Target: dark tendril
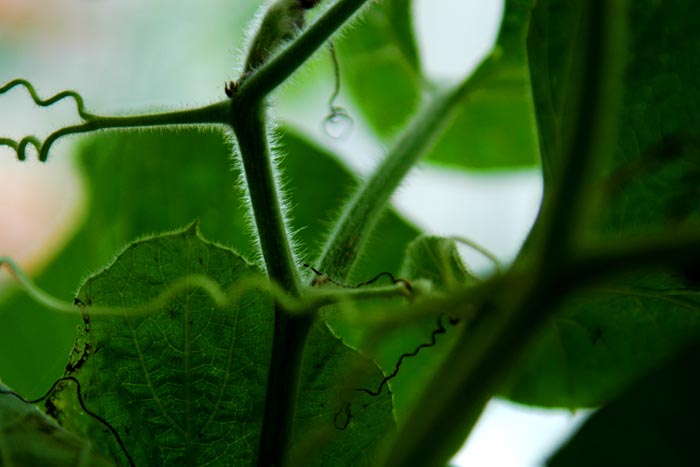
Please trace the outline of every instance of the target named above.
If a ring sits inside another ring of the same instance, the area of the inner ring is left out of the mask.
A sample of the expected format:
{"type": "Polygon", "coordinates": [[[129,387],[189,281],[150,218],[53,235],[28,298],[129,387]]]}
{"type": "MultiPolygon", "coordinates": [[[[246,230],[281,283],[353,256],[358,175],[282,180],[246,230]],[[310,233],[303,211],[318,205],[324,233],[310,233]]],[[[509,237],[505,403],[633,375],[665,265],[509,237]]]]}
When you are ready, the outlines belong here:
{"type": "MultiPolygon", "coordinates": [[[[96,116],[86,111],[83,99],[77,92],[69,90],[63,91],[45,99],[41,98],[31,83],[23,79],[14,79],[0,87],[0,94],[3,94],[18,86],[24,87],[30,95],[35,104],[42,107],[48,107],[66,98],[72,98],[75,102],[78,114],[83,121],[88,122],[96,117],[96,116]]],[[[40,155],[40,160],[44,160],[49,148],[56,138],[50,139],[42,143],[36,136],[31,135],[24,137],[18,141],[8,138],[0,138],[0,146],[6,146],[11,148],[16,152],[18,160],[22,161],[26,159],[26,148],[30,145],[34,146],[40,155]]]]}
{"type": "Polygon", "coordinates": [[[339,95],[341,84],[341,78],[339,62],[335,48],[332,42],[329,42],[329,50],[332,62],[335,82],[334,90],[328,102],[329,108],[329,113],[323,122],[323,128],[325,133],[332,138],[337,139],[341,139],[347,136],[352,129],[354,121],[345,108],[338,106],[335,102],[339,95]]]}
{"type": "Polygon", "coordinates": [[[37,404],[45,400],[51,396],[59,384],[68,381],[75,383],[76,387],[76,392],[79,404],[83,411],[91,417],[100,423],[109,430],[119,445],[128,462],[131,467],[135,467],[135,464],[120,436],[115,428],[103,418],[87,408],[84,402],[82,395],[80,382],[74,376],[66,376],[57,379],[46,393],[42,396],[33,400],[27,400],[16,392],[7,390],[0,389],[0,394],[5,394],[13,396],[25,403],[30,404],[37,404]]]}
{"type": "MultiPolygon", "coordinates": [[[[362,392],[372,397],[379,397],[387,383],[397,376],[403,363],[404,359],[417,356],[422,349],[429,348],[435,346],[437,342],[437,336],[446,333],[446,329],[442,322],[443,317],[447,317],[449,324],[454,326],[459,323],[459,318],[450,317],[443,313],[438,317],[436,329],[431,334],[430,342],[424,343],[419,345],[411,352],[402,354],[399,358],[392,373],[384,377],[380,382],[376,390],[372,390],[367,388],[353,388],[353,391],[362,392]]],[[[345,430],[349,424],[353,415],[350,401],[343,404],[334,417],[334,425],[337,430],[345,430]]]]}
{"type": "Polygon", "coordinates": [[[318,278],[313,280],[313,285],[321,285],[326,282],[329,282],[342,288],[355,289],[370,285],[374,283],[382,277],[387,277],[391,280],[393,284],[403,284],[410,293],[414,290],[411,284],[407,279],[397,278],[390,272],[381,272],[369,280],[359,283],[355,285],[345,284],[336,281],[328,275],[324,274],[312,266],[306,263],[303,263],[303,267],[310,269],[318,278]]]}
{"type": "MultiPolygon", "coordinates": [[[[421,350],[435,346],[437,343],[437,336],[446,333],[446,329],[443,323],[443,318],[446,318],[448,323],[453,326],[459,324],[459,318],[448,316],[445,312],[437,317],[437,325],[431,334],[430,341],[419,345],[411,352],[404,353],[399,358],[392,372],[381,380],[376,390],[365,388],[353,388],[354,391],[362,392],[372,397],[378,397],[382,392],[384,388],[391,380],[397,376],[405,359],[417,356],[421,350]]],[[[342,284],[308,264],[303,262],[304,267],[309,269],[318,277],[314,281],[314,285],[329,282],[337,286],[344,288],[359,288],[370,285],[383,276],[389,277],[394,284],[401,283],[410,291],[412,291],[412,287],[409,281],[405,279],[397,278],[390,272],[382,272],[371,279],[355,285],[342,284]]],[[[334,416],[334,425],[336,429],[345,430],[349,424],[352,417],[351,402],[345,402],[334,416]]]]}
{"type": "MultiPolygon", "coordinates": [[[[373,397],[379,396],[388,382],[397,376],[405,358],[415,357],[423,349],[432,347],[436,345],[436,340],[438,335],[447,333],[442,321],[444,314],[441,314],[437,320],[437,327],[432,331],[430,342],[420,344],[411,352],[402,354],[399,358],[392,373],[383,378],[375,391],[365,388],[355,388],[356,391],[363,392],[373,397]]],[[[452,318],[448,318],[450,324],[456,324],[458,321],[452,318]]]]}

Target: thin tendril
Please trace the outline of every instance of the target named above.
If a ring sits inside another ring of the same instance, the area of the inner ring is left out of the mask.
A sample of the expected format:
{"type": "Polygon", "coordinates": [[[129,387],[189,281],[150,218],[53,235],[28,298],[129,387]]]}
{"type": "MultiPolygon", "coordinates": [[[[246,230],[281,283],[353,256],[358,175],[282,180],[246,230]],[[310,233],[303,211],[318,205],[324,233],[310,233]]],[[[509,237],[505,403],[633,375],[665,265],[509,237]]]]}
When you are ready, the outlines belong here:
{"type": "Polygon", "coordinates": [[[84,120],[88,121],[97,117],[85,110],[83,98],[77,92],[70,90],[62,91],[46,99],[41,98],[31,83],[23,79],[13,79],[0,88],[0,94],[3,94],[18,86],[23,86],[28,92],[36,104],[43,107],[48,107],[64,99],[69,97],[74,99],[79,116],[84,120]]]}
{"type": "Polygon", "coordinates": [[[15,79],[0,87],[0,95],[5,93],[17,86],[25,87],[35,103],[40,106],[45,107],[51,106],[61,100],[69,97],[75,100],[78,113],[84,123],[61,128],[53,132],[42,142],[34,135],[26,136],[18,141],[8,138],[0,138],[0,146],[6,146],[11,148],[16,152],[18,160],[22,161],[26,159],[26,149],[29,144],[35,147],[39,154],[39,160],[43,162],[47,160],[50,147],[63,136],[89,132],[112,128],[127,128],[174,125],[209,124],[224,124],[229,121],[231,109],[230,101],[225,101],[194,109],[179,111],[121,117],[114,117],[100,116],[87,112],[84,107],[83,98],[75,91],[63,91],[46,99],[41,99],[32,85],[24,79],[15,79]]]}
{"type": "MultiPolygon", "coordinates": [[[[156,313],[161,310],[180,293],[192,289],[201,290],[209,296],[217,308],[222,309],[234,303],[248,291],[267,291],[290,313],[301,314],[307,313],[321,306],[341,302],[349,299],[360,300],[373,298],[374,294],[324,293],[312,294],[302,299],[287,295],[278,284],[258,275],[241,279],[225,290],[214,280],[203,274],[193,274],[174,280],[157,296],[146,303],[129,307],[114,307],[86,304],[77,298],[71,303],[54,297],[37,286],[32,280],[11,258],[0,256],[0,270],[4,265],[24,291],[36,302],[54,311],[62,313],[82,315],[81,307],[89,306],[89,315],[122,316],[126,314],[135,315],[144,315],[156,313]]],[[[376,296],[385,296],[402,292],[376,288],[376,296]]],[[[393,283],[402,283],[407,290],[411,285],[404,280],[397,280],[393,283]]],[[[372,283],[382,276],[380,274],[372,283]]]]}
{"type": "Polygon", "coordinates": [[[388,277],[394,285],[401,284],[410,292],[412,292],[413,288],[412,284],[408,280],[400,278],[396,278],[392,273],[387,271],[381,272],[372,278],[354,285],[340,283],[329,276],[321,272],[312,266],[304,262],[302,266],[311,270],[319,279],[314,281],[313,285],[318,285],[325,282],[329,282],[341,288],[356,289],[373,284],[381,278],[384,277],[388,277]]]}
{"type": "Polygon", "coordinates": [[[76,387],[77,398],[80,406],[85,413],[97,421],[109,430],[117,442],[131,467],[135,467],[135,464],[124,443],[116,429],[108,422],[104,418],[88,409],[85,404],[82,395],[80,382],[74,376],[65,376],[56,380],[44,395],[36,399],[28,400],[17,393],[10,390],[0,389],[0,394],[4,394],[13,396],[25,403],[34,405],[39,403],[50,397],[56,389],[59,384],[68,381],[75,383],[76,387]]]}
{"type": "MultiPolygon", "coordinates": [[[[442,319],[446,317],[450,325],[457,325],[460,319],[448,316],[445,312],[438,316],[436,328],[431,333],[430,341],[419,344],[413,351],[400,355],[392,373],[384,376],[378,385],[376,390],[374,390],[362,387],[352,388],[353,391],[365,393],[371,397],[379,397],[388,383],[398,375],[405,359],[415,357],[424,349],[434,347],[437,343],[437,336],[447,332],[442,319]]],[[[344,402],[335,414],[333,421],[335,428],[339,430],[345,430],[353,417],[351,401],[344,402]]]]}
{"type": "Polygon", "coordinates": [[[333,42],[329,42],[328,46],[333,66],[334,78],[334,91],[329,100],[329,109],[334,109],[335,101],[339,95],[341,86],[340,81],[340,68],[336,50],[333,42]]]}
{"type": "Polygon", "coordinates": [[[338,139],[347,135],[352,128],[354,121],[345,108],[341,106],[336,105],[336,101],[340,93],[341,83],[341,75],[339,62],[336,50],[333,42],[329,42],[328,46],[333,67],[334,81],[334,90],[328,102],[329,113],[323,122],[323,128],[325,133],[332,138],[338,139]],[[341,123],[347,121],[348,127],[340,133],[336,135],[331,130],[331,126],[337,123],[341,123]]]}
{"type": "Polygon", "coordinates": [[[484,247],[477,243],[469,239],[462,237],[456,236],[448,237],[455,241],[463,244],[469,247],[478,252],[490,260],[494,265],[498,273],[503,272],[503,265],[495,254],[491,252],[484,247]]]}
{"type": "MultiPolygon", "coordinates": [[[[366,388],[355,388],[356,391],[363,392],[373,397],[379,396],[382,392],[383,388],[388,384],[388,382],[397,376],[403,363],[404,359],[417,356],[422,349],[433,347],[436,345],[438,335],[446,333],[446,329],[442,322],[442,319],[445,314],[443,313],[437,317],[437,325],[431,334],[430,342],[419,344],[412,352],[401,354],[391,374],[385,376],[374,391],[366,388]]],[[[453,318],[448,318],[451,325],[458,324],[458,320],[453,318]]]]}
{"type": "MultiPolygon", "coordinates": [[[[12,89],[19,86],[24,87],[36,105],[43,107],[48,107],[66,98],[72,98],[75,102],[77,111],[82,120],[86,122],[94,120],[99,117],[86,111],[83,98],[77,92],[70,90],[62,91],[46,99],[42,99],[32,84],[26,80],[22,79],[13,79],[0,88],[0,95],[8,92],[12,89]]],[[[34,146],[39,153],[39,159],[44,161],[49,148],[53,142],[42,143],[35,135],[29,135],[24,137],[18,141],[8,138],[0,138],[0,146],[6,146],[11,148],[16,152],[18,160],[22,161],[26,160],[26,149],[28,145],[34,146]]]]}

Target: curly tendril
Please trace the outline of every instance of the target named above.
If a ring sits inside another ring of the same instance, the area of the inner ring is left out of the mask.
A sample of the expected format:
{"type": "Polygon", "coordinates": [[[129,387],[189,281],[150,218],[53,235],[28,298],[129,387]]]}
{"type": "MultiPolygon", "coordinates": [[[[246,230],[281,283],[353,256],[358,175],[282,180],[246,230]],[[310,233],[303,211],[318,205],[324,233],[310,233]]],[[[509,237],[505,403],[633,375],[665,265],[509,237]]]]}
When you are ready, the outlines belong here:
{"type": "Polygon", "coordinates": [[[85,108],[83,98],[77,92],[70,90],[62,91],[46,99],[42,99],[38,94],[36,90],[31,83],[24,79],[13,79],[1,87],[0,88],[0,94],[3,94],[18,86],[23,86],[28,92],[36,104],[43,107],[48,107],[64,99],[69,97],[74,99],[79,116],[84,120],[90,120],[98,117],[97,116],[86,111],[85,108]]]}
{"type": "Polygon", "coordinates": [[[16,153],[19,160],[26,160],[26,150],[29,145],[34,146],[38,152],[38,159],[43,162],[47,160],[50,148],[56,141],[64,136],[114,128],[130,128],[156,126],[205,124],[225,124],[230,120],[231,105],[229,100],[197,108],[179,111],[119,117],[100,116],[86,111],[82,96],[76,92],[71,90],[62,91],[46,99],[41,98],[31,83],[23,79],[15,79],[0,87],[0,96],[18,86],[24,87],[28,92],[35,103],[42,107],[48,107],[66,98],[71,98],[75,101],[78,114],[84,123],[61,128],[50,134],[43,142],[33,135],[26,136],[19,141],[9,138],[0,138],[0,146],[6,146],[12,148],[16,153]]]}
{"type": "MultiPolygon", "coordinates": [[[[36,105],[43,107],[48,107],[58,102],[67,98],[72,98],[75,102],[77,111],[80,117],[85,121],[89,121],[98,117],[86,111],[83,98],[77,92],[70,90],[62,91],[46,99],[42,99],[34,87],[29,81],[22,79],[13,79],[0,88],[0,95],[8,92],[14,88],[20,86],[25,88],[36,105]]],[[[0,146],[7,146],[13,149],[16,153],[19,160],[24,161],[26,158],[26,148],[30,145],[34,146],[39,153],[40,160],[44,161],[48,152],[48,147],[58,138],[54,138],[43,143],[34,135],[30,135],[24,137],[18,141],[8,138],[0,138],[0,146]]]]}

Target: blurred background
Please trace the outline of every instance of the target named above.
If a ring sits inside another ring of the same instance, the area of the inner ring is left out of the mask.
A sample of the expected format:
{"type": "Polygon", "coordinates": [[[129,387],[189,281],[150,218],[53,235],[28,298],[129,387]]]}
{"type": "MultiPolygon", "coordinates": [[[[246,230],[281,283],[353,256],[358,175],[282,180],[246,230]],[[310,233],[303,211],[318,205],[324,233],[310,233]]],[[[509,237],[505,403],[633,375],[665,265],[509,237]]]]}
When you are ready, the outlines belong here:
{"type": "MultiPolygon", "coordinates": [[[[101,114],[123,114],[198,106],[222,100],[224,82],[235,77],[247,26],[261,2],[253,0],[208,0],[204,3],[179,0],[0,0],[0,83],[20,76],[31,81],[43,98],[68,88],[80,91],[90,112],[101,114]]],[[[422,164],[413,171],[397,193],[393,202],[401,213],[426,232],[446,236],[459,235],[480,243],[507,263],[514,258],[538,211],[542,188],[540,172],[536,168],[490,171],[456,171],[444,166],[422,164]]],[[[32,274],[40,272],[76,229],[84,212],[83,185],[72,165],[71,152],[77,139],[63,139],[54,147],[48,164],[39,164],[32,150],[28,161],[19,163],[11,149],[0,147],[0,255],[10,255],[32,274]]],[[[414,0],[414,22],[424,74],[435,87],[448,87],[466,76],[492,47],[504,12],[501,0],[414,0]]],[[[462,466],[540,466],[550,452],[586,417],[585,413],[523,407],[501,400],[492,400],[472,436],[452,463],[462,466]]],[[[355,100],[342,90],[338,103],[347,109],[354,123],[349,133],[338,139],[330,137],[321,125],[328,113],[328,100],[333,90],[333,70],[327,53],[321,53],[274,95],[276,116],[340,156],[358,174],[368,173],[384,155],[387,145],[364,120],[355,100]]],[[[0,96],[0,136],[18,139],[30,133],[43,138],[55,128],[79,121],[71,99],[46,109],[35,106],[23,89],[0,96]]],[[[464,249],[465,261],[478,272],[489,270],[485,259],[464,249]]],[[[7,273],[0,270],[0,295],[11,289],[7,273]]]]}

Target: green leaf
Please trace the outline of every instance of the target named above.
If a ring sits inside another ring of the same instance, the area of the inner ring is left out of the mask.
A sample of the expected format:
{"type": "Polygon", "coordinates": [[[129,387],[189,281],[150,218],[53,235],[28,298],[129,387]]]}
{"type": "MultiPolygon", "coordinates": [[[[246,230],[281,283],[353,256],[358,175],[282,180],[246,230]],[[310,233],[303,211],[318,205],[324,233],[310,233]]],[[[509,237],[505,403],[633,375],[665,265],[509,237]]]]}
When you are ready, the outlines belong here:
{"type": "Polygon", "coordinates": [[[538,143],[535,131],[534,111],[527,58],[525,51],[525,36],[529,23],[533,0],[507,0],[503,19],[496,45],[502,54],[490,75],[477,90],[465,97],[462,108],[436,145],[427,155],[427,160],[437,163],[460,168],[483,169],[499,169],[537,166],[540,162],[538,143]]]}
{"type": "MultiPolygon", "coordinates": [[[[184,131],[132,132],[106,133],[85,140],[78,159],[86,185],[88,205],[83,222],[70,242],[37,279],[39,286],[61,299],[73,301],[73,293],[86,275],[111,261],[116,251],[135,238],[177,228],[198,218],[204,235],[211,239],[232,248],[248,258],[256,256],[244,193],[236,183],[238,175],[231,167],[231,146],[219,131],[185,130],[184,131]]],[[[20,392],[29,392],[46,386],[61,373],[72,344],[78,319],[49,312],[22,294],[17,294],[0,304],[0,353],[14,357],[0,359],[0,374],[20,392]]],[[[283,178],[293,190],[289,196],[292,225],[299,248],[305,255],[299,260],[310,261],[316,257],[331,220],[356,183],[353,175],[330,154],[312,145],[290,131],[284,129],[279,145],[286,156],[282,162],[283,178]]],[[[418,232],[394,213],[390,211],[379,224],[370,243],[370,253],[363,256],[355,270],[357,276],[364,279],[382,270],[398,271],[405,246],[418,232]]]]}
{"type": "MultiPolygon", "coordinates": [[[[167,131],[142,133],[132,132],[103,134],[86,139],[78,155],[78,161],[86,188],[87,207],[83,222],[71,240],[36,280],[40,287],[65,301],[72,301],[77,288],[86,275],[111,261],[117,251],[135,238],[180,227],[198,218],[203,222],[205,235],[235,248],[246,255],[252,256],[252,239],[247,224],[242,191],[235,186],[229,155],[230,150],[219,132],[190,131],[181,132],[167,131]]],[[[23,294],[18,294],[0,304],[0,353],[15,356],[11,359],[0,359],[0,375],[22,394],[46,386],[62,372],[75,335],[75,328],[79,321],[76,317],[57,314],[46,310],[23,294]]]]}
{"type": "Polygon", "coordinates": [[[591,416],[582,427],[547,463],[553,467],[571,467],[584,466],[617,467],[651,465],[695,466],[700,453],[697,442],[699,433],[697,423],[700,412],[700,402],[697,396],[700,391],[700,378],[697,370],[700,366],[700,347],[695,344],[638,381],[614,401],[591,416]]]}
{"type": "Polygon", "coordinates": [[[90,441],[78,437],[58,425],[35,406],[24,402],[12,394],[12,390],[0,382],[0,466],[27,466],[70,467],[78,465],[111,466],[116,465],[96,451],[90,441]]]}
{"type": "Polygon", "coordinates": [[[374,363],[359,353],[340,343],[324,323],[318,322],[310,333],[302,371],[299,406],[297,408],[295,446],[292,455],[294,465],[324,467],[330,465],[350,467],[372,466],[385,437],[392,435],[395,429],[391,392],[386,390],[374,397],[356,388],[374,388],[384,378],[374,363]]]}
{"type": "Polygon", "coordinates": [[[413,35],[412,14],[412,2],[405,0],[393,0],[374,4],[362,17],[359,24],[352,28],[338,41],[337,46],[340,61],[342,82],[349,90],[359,108],[367,119],[371,127],[383,138],[391,137],[402,126],[418,107],[420,100],[420,88],[421,72],[417,49],[413,35]]]}
{"type": "MultiPolygon", "coordinates": [[[[203,290],[191,289],[177,293],[155,311],[142,315],[132,310],[161,296],[174,282],[195,274],[206,276],[228,291],[251,277],[262,277],[263,272],[230,250],[202,240],[193,225],[183,231],[139,241],[126,248],[109,267],[86,281],[77,297],[84,306],[84,322],[66,372],[82,381],[84,401],[116,428],[136,465],[255,465],[264,409],[274,318],[272,297],[259,289],[242,289],[225,306],[217,307],[203,290]],[[96,305],[125,310],[112,316],[91,313],[91,307],[96,305]]],[[[360,452],[373,452],[382,434],[393,429],[390,394],[357,403],[347,426],[339,431],[335,415],[350,397],[344,387],[356,387],[382,379],[377,367],[343,345],[320,324],[310,336],[300,390],[298,440],[305,440],[323,433],[316,446],[310,465],[328,465],[324,460],[335,459],[335,465],[357,465],[351,460],[360,452]]],[[[98,425],[66,407],[59,415],[64,424],[85,429],[91,438],[120,458],[121,453],[113,438],[98,425]]],[[[70,406],[70,398],[61,397],[57,406],[70,406]]]]}
{"type": "MultiPolygon", "coordinates": [[[[583,215],[588,225],[581,236],[587,239],[627,239],[651,233],[668,232],[681,225],[696,224],[700,213],[698,182],[700,178],[700,131],[695,123],[700,112],[698,61],[694,46],[700,39],[700,33],[690,5],[629,2],[629,61],[625,78],[616,150],[610,159],[602,161],[595,175],[583,215]]],[[[542,336],[516,375],[506,395],[521,402],[574,408],[604,404],[633,379],[647,371],[700,334],[700,306],[697,272],[689,270],[654,272],[607,279],[563,304],[558,316],[542,336]]],[[[572,131],[566,124],[571,104],[566,96],[581,77],[568,65],[579,44],[574,33],[582,4],[552,0],[539,3],[535,13],[529,43],[533,84],[537,106],[546,182],[545,197],[562,164],[561,149],[572,131]]]]}

